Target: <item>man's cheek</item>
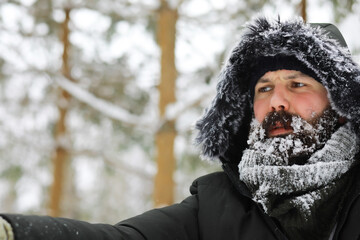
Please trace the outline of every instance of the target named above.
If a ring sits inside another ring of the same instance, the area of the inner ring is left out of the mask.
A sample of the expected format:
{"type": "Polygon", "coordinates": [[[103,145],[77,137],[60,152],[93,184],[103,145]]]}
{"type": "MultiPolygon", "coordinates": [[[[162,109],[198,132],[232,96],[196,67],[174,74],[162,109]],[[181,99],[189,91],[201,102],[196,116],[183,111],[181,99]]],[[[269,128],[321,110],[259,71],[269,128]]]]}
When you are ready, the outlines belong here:
{"type": "Polygon", "coordinates": [[[302,113],[304,114],[300,114],[301,117],[307,121],[311,122],[312,121],[320,116],[324,111],[325,110],[320,110],[316,108],[318,107],[312,106],[310,107],[309,107],[302,113]]]}
{"type": "Polygon", "coordinates": [[[268,113],[267,109],[264,103],[257,101],[255,101],[253,109],[254,113],[254,115],[255,117],[258,122],[262,123],[265,118],[265,117],[268,113]]]}

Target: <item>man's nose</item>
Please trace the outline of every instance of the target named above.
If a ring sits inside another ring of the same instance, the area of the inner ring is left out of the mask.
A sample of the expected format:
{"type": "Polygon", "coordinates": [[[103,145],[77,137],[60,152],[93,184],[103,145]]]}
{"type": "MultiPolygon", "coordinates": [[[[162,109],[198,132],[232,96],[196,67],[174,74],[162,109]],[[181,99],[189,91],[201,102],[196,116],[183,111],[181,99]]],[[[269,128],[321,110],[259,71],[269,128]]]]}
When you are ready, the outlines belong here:
{"type": "Polygon", "coordinates": [[[285,110],[285,111],[289,110],[290,105],[287,92],[286,91],[283,87],[275,87],[274,91],[271,97],[270,106],[271,109],[269,110],[274,111],[285,110]]]}

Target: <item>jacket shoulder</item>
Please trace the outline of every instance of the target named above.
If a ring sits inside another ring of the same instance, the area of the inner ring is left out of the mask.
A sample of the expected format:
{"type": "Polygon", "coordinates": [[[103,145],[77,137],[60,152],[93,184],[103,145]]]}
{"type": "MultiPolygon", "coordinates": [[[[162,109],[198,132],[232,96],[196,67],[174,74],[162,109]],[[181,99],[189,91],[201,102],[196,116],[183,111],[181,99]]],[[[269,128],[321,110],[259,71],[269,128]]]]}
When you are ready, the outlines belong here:
{"type": "Polygon", "coordinates": [[[198,187],[203,186],[208,186],[225,189],[226,188],[232,188],[232,185],[226,173],[225,172],[221,172],[219,171],[202,176],[194,180],[190,188],[191,195],[192,194],[196,194],[197,192],[198,187]]]}
{"type": "Polygon", "coordinates": [[[198,182],[200,184],[205,184],[218,182],[227,181],[228,179],[228,178],[225,172],[221,171],[217,171],[219,172],[215,172],[204,175],[196,179],[194,182],[198,182]]]}

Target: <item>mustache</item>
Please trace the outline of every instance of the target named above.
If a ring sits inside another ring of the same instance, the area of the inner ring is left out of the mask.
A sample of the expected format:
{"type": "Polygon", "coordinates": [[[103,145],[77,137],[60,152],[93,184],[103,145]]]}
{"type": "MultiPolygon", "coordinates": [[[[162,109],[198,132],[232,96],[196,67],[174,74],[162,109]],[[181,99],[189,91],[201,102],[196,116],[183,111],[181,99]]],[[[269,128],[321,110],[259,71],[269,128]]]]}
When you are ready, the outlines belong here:
{"type": "Polygon", "coordinates": [[[268,113],[264,120],[262,124],[263,130],[264,128],[267,136],[268,136],[270,131],[272,130],[280,127],[286,129],[292,129],[291,125],[293,117],[296,116],[298,116],[287,112],[283,110],[279,110],[281,111],[275,111],[268,113]]]}

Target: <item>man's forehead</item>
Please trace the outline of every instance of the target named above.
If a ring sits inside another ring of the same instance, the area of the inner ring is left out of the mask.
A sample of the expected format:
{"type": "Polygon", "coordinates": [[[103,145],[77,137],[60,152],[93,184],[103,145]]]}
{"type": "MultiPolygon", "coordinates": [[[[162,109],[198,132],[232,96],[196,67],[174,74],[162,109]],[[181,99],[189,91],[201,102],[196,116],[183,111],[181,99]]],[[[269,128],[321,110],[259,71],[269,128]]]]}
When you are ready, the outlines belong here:
{"type": "Polygon", "coordinates": [[[308,75],[299,71],[293,70],[285,70],[285,69],[283,70],[271,71],[264,74],[257,82],[258,83],[265,83],[270,82],[272,78],[271,73],[275,73],[277,75],[281,75],[282,78],[286,80],[290,80],[300,78],[308,78],[312,80],[317,81],[308,75]]]}

